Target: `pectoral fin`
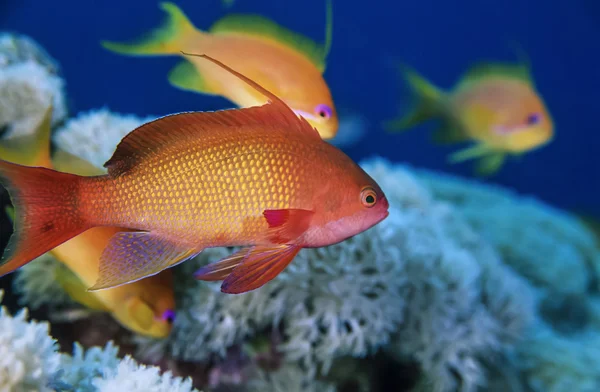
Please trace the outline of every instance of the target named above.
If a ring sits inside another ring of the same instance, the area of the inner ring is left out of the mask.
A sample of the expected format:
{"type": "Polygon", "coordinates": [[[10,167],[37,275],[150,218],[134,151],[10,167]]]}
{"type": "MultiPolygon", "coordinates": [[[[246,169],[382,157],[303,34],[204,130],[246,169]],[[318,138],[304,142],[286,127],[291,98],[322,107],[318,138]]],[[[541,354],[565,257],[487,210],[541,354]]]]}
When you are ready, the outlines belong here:
{"type": "Polygon", "coordinates": [[[307,230],[314,213],[313,211],[298,209],[281,209],[279,210],[266,210],[262,213],[269,225],[269,234],[271,242],[283,244],[291,242],[295,240],[307,230]]]}
{"type": "Polygon", "coordinates": [[[121,232],[114,235],[103,252],[100,262],[98,281],[88,290],[92,291],[114,287],[133,282],[156,274],[166,269],[174,266],[200,253],[202,249],[196,249],[180,245],[166,239],[155,233],[149,232],[121,232]]]}

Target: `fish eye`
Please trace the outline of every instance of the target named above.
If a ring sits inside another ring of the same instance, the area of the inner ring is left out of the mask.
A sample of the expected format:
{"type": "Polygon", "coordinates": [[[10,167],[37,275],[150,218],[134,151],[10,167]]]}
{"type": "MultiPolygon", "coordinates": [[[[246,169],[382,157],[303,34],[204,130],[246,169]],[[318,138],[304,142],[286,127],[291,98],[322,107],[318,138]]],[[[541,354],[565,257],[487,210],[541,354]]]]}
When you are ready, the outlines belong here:
{"type": "Polygon", "coordinates": [[[534,125],[538,124],[541,120],[541,115],[538,113],[533,113],[529,115],[528,116],[526,120],[527,125],[534,125]]]}
{"type": "Polygon", "coordinates": [[[328,119],[332,116],[333,112],[331,108],[328,105],[324,104],[320,104],[316,106],[315,111],[318,116],[324,119],[328,119]]]}
{"type": "Polygon", "coordinates": [[[370,187],[365,187],[361,192],[361,202],[364,206],[368,208],[372,207],[376,204],[377,200],[377,195],[374,189],[370,187]]]}
{"type": "Polygon", "coordinates": [[[161,320],[165,321],[169,324],[171,324],[174,322],[175,318],[175,313],[173,310],[169,309],[165,311],[161,317],[161,320]]]}

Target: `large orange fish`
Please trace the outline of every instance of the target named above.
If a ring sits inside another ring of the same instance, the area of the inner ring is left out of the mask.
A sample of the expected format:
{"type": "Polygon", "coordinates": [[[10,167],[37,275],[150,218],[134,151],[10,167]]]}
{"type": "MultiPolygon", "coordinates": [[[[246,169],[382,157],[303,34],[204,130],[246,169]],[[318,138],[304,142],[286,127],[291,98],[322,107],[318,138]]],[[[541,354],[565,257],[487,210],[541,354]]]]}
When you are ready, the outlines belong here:
{"type": "MultiPolygon", "coordinates": [[[[89,230],[50,250],[51,255],[66,266],[57,270],[56,279],[66,292],[77,302],[91,309],[108,312],[124,327],[143,335],[159,338],[166,337],[170,332],[175,314],[174,310],[175,304],[172,283],[172,275],[170,270],[164,271],[160,274],[125,285],[101,291],[88,292],[87,288],[95,283],[98,277],[100,258],[111,237],[124,229],[110,227],[98,227],[89,230]]],[[[0,145],[0,158],[16,163],[51,168],[86,176],[99,175],[103,172],[86,161],[58,149],[51,158],[50,151],[51,117],[52,108],[51,105],[36,130],[29,135],[1,140],[0,145]]],[[[8,214],[15,215],[10,208],[8,214]]],[[[1,272],[5,267],[0,267],[1,272]]]]}
{"type": "Polygon", "coordinates": [[[115,234],[101,256],[99,279],[90,290],[113,287],[150,276],[184,261],[210,247],[243,246],[242,251],[197,271],[196,278],[204,280],[224,280],[221,289],[227,293],[241,293],[258,288],[278,275],[302,248],[326,246],[337,243],[368,229],[388,216],[388,202],[378,184],[343,152],[323,140],[304,118],[298,116],[280,99],[251,80],[208,56],[202,56],[219,65],[267,96],[270,100],[264,106],[205,113],[191,112],[167,116],[140,126],[121,141],[112,157],[106,164],[108,175],[83,177],[42,168],[33,168],[0,161],[0,175],[16,208],[15,230],[3,255],[1,273],[10,272],[83,231],[98,226],[114,226],[134,230],[115,234]]]}
{"type": "Polygon", "coordinates": [[[518,156],[549,143],[553,137],[553,121],[542,99],[535,88],[529,67],[524,64],[505,64],[481,63],[468,71],[452,91],[445,92],[432,85],[413,70],[404,66],[404,73],[407,81],[419,100],[414,109],[403,117],[387,124],[390,130],[406,130],[424,121],[434,118],[441,119],[443,124],[434,134],[434,141],[445,144],[473,142],[473,145],[451,155],[450,162],[454,163],[477,158],[476,172],[481,175],[491,175],[499,170],[508,156],[518,156]]]}
{"type": "MultiPolygon", "coordinates": [[[[234,68],[279,97],[298,114],[306,118],[325,139],[333,138],[338,131],[338,118],[330,91],[322,75],[326,66],[326,58],[330,50],[332,30],[331,4],[328,0],[328,20],[326,34],[326,44],[322,46],[263,17],[256,15],[230,15],[218,21],[206,32],[198,30],[175,4],[168,2],[161,3],[160,7],[169,14],[164,24],[141,39],[130,43],[102,42],[104,47],[114,52],[129,55],[179,55],[183,52],[203,53],[216,58],[234,68]]],[[[214,64],[189,55],[169,72],[168,79],[174,87],[206,94],[223,96],[241,107],[259,106],[265,102],[265,97],[257,91],[214,64]]]]}

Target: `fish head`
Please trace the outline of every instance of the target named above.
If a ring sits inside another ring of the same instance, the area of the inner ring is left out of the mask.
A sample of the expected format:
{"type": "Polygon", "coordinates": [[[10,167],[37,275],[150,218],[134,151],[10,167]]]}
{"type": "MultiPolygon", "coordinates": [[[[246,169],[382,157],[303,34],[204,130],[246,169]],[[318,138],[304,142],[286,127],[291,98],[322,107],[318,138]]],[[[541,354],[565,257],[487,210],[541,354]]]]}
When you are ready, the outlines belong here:
{"type": "Polygon", "coordinates": [[[308,243],[305,247],[313,247],[326,246],[340,242],[368,230],[386,218],[389,214],[389,204],[385,194],[377,183],[361,168],[347,157],[346,165],[341,165],[332,172],[324,174],[330,180],[320,180],[321,184],[325,184],[316,195],[315,214],[310,228],[307,233],[308,243]]]}
{"type": "Polygon", "coordinates": [[[323,139],[332,139],[337,133],[339,126],[339,118],[335,107],[330,96],[319,100],[310,100],[310,102],[291,101],[286,103],[297,115],[306,119],[310,125],[314,127],[323,139]]]}
{"type": "Polygon", "coordinates": [[[174,295],[172,287],[156,281],[158,279],[162,279],[161,275],[166,272],[171,275],[171,270],[165,270],[159,274],[130,284],[135,285],[144,284],[143,290],[137,290],[129,296],[113,310],[113,315],[117,320],[128,328],[140,334],[156,338],[166,338],[170,333],[176,316],[174,295]]]}
{"type": "Polygon", "coordinates": [[[554,128],[553,121],[547,109],[539,95],[529,86],[525,86],[521,91],[513,92],[511,99],[507,99],[505,104],[500,107],[491,125],[490,133],[495,145],[508,152],[521,153],[540,147],[550,142],[554,136],[554,128]]]}

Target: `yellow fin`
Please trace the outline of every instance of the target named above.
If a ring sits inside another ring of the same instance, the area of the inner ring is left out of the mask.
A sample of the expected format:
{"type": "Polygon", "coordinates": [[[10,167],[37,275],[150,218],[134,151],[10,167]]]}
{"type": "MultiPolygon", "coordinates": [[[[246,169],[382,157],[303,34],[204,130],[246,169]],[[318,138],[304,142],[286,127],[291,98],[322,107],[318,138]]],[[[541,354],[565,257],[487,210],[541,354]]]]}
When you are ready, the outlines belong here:
{"type": "Polygon", "coordinates": [[[70,270],[66,267],[61,265],[56,273],[56,280],[72,299],[90,309],[101,311],[108,311],[109,309],[93,294],[87,291],[86,285],[70,270]]]}
{"type": "Polygon", "coordinates": [[[414,94],[416,102],[410,112],[400,118],[386,122],[384,125],[387,131],[392,132],[405,131],[423,122],[442,114],[441,105],[444,98],[444,93],[408,66],[401,65],[400,69],[413,94],[414,94]]]}
{"type": "Polygon", "coordinates": [[[457,163],[469,160],[483,157],[491,153],[492,151],[487,145],[483,144],[476,144],[476,145],[460,150],[450,155],[449,160],[450,163],[457,163]]]}
{"type": "Polygon", "coordinates": [[[51,124],[53,109],[52,105],[49,105],[34,132],[28,135],[0,140],[0,159],[27,166],[39,166],[48,167],[50,160],[50,146],[51,124]]]}
{"type": "Polygon", "coordinates": [[[233,33],[240,33],[272,40],[294,49],[305,56],[323,73],[326,68],[326,60],[331,48],[332,42],[332,31],[333,21],[331,0],[327,0],[326,6],[327,18],[325,43],[321,45],[306,37],[281,26],[269,19],[259,15],[249,15],[233,14],[226,16],[218,21],[211,27],[209,31],[214,34],[233,33]]]}
{"type": "Polygon", "coordinates": [[[183,90],[197,92],[205,94],[215,95],[219,92],[211,90],[200,73],[192,63],[186,60],[184,60],[176,65],[168,74],[168,79],[171,85],[175,87],[183,90]]]}
{"type": "Polygon", "coordinates": [[[177,54],[182,50],[186,50],[180,45],[189,37],[199,32],[179,7],[173,3],[169,2],[163,2],[159,5],[162,10],[166,12],[167,16],[161,25],[140,38],[126,43],[119,43],[106,41],[102,41],[101,44],[105,49],[121,54],[130,55],[148,55],[171,54],[177,54]]]}
{"type": "Polygon", "coordinates": [[[497,152],[499,153],[492,153],[479,159],[475,166],[475,172],[478,176],[482,176],[486,177],[495,174],[502,166],[506,158],[506,154],[497,152]]]}
{"type": "Polygon", "coordinates": [[[514,64],[504,63],[497,63],[481,62],[471,67],[463,76],[459,84],[462,85],[479,81],[491,77],[503,76],[507,78],[520,80],[529,84],[533,84],[532,76],[528,66],[525,64],[518,63],[514,64]]]}
{"type": "Polygon", "coordinates": [[[444,124],[432,133],[432,142],[439,144],[448,144],[461,143],[467,141],[470,137],[458,125],[454,125],[449,122],[451,121],[444,121],[444,124]]]}
{"type": "Polygon", "coordinates": [[[154,312],[150,306],[138,297],[132,297],[127,300],[127,305],[128,313],[131,318],[142,330],[146,330],[150,328],[154,321],[154,312]]]}
{"type": "Polygon", "coordinates": [[[96,176],[105,174],[104,170],[95,166],[86,160],[62,150],[56,150],[52,158],[54,169],[63,172],[65,172],[82,176],[96,176]]]}

